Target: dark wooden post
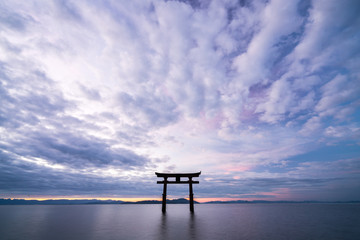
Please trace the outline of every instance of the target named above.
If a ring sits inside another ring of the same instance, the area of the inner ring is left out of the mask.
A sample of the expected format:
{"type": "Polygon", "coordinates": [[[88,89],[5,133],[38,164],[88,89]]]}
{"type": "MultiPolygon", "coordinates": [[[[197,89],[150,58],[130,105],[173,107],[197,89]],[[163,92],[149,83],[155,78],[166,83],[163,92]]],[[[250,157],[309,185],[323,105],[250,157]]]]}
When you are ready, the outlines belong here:
{"type": "Polygon", "coordinates": [[[167,187],[167,177],[164,177],[163,191],[162,206],[162,212],[165,213],[166,211],[166,203],[167,187]]]}
{"type": "Polygon", "coordinates": [[[194,207],[193,194],[192,181],[192,177],[189,177],[189,193],[190,207],[190,211],[193,212],[194,212],[194,207]]]}

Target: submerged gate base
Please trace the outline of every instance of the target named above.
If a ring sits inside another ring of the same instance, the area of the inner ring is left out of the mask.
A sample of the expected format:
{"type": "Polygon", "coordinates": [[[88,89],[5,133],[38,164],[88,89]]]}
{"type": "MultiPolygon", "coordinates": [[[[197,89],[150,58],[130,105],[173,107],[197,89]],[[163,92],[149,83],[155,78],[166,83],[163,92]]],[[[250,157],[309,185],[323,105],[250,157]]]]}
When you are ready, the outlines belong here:
{"type": "Polygon", "coordinates": [[[158,176],[156,177],[162,177],[165,179],[162,181],[157,181],[157,184],[163,184],[162,206],[162,212],[165,213],[166,211],[166,200],[167,188],[167,184],[189,184],[189,190],[190,210],[192,212],[194,212],[193,190],[192,184],[199,184],[199,181],[193,181],[192,179],[193,177],[197,177],[201,174],[201,170],[200,172],[192,173],[160,173],[156,172],[154,173],[158,176]],[[181,181],[182,176],[183,178],[188,178],[188,181],[181,181]],[[175,178],[175,180],[168,181],[168,178],[175,178]]]}

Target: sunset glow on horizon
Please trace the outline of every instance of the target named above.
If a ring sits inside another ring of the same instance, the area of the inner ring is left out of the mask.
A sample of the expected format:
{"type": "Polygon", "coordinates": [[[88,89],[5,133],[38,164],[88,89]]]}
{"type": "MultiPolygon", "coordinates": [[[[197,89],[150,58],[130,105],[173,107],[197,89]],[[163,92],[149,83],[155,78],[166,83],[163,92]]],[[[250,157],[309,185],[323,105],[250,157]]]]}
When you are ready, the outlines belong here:
{"type": "MultiPolygon", "coordinates": [[[[50,200],[92,200],[113,201],[133,202],[148,201],[157,201],[161,202],[162,201],[161,197],[155,198],[147,197],[149,198],[138,198],[134,197],[120,198],[109,198],[103,197],[105,198],[89,197],[75,197],[68,196],[64,197],[27,197],[11,198],[9,199],[16,200],[16,199],[31,200],[43,201],[50,200]]],[[[195,198],[194,200],[200,203],[203,203],[216,201],[220,201],[224,202],[229,201],[250,201],[265,200],[262,198],[263,199],[253,198],[224,198],[218,197],[220,198],[195,198]]],[[[269,201],[287,201],[287,199],[273,199],[269,201]]],[[[182,198],[189,200],[188,196],[181,197],[182,198]]],[[[169,200],[177,199],[179,198],[166,198],[169,200]]]]}

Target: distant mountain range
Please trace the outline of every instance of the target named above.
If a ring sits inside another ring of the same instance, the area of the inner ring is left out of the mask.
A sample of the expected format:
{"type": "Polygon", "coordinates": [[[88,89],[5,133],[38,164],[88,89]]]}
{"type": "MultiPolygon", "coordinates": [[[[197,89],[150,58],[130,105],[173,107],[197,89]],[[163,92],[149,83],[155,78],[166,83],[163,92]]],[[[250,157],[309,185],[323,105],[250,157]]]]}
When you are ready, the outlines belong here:
{"type": "MultiPolygon", "coordinates": [[[[130,202],[114,200],[101,200],[93,199],[71,200],[67,199],[49,200],[36,200],[14,199],[0,199],[0,205],[65,205],[88,204],[161,204],[163,201],[153,200],[147,200],[134,202],[130,202]]],[[[328,201],[330,202],[322,201],[277,201],[255,200],[251,201],[243,200],[237,200],[233,201],[215,201],[205,202],[201,204],[245,204],[268,203],[326,203],[360,203],[360,201],[328,201]]],[[[189,200],[182,198],[178,199],[167,199],[167,204],[188,204],[189,200]]],[[[199,202],[195,201],[193,202],[199,205],[199,202]]]]}

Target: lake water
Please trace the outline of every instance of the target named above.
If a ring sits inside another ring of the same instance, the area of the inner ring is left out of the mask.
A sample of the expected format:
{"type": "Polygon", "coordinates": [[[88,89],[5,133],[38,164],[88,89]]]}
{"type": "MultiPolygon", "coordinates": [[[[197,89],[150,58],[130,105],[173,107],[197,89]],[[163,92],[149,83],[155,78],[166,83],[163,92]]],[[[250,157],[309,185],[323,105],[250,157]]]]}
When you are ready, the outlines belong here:
{"type": "Polygon", "coordinates": [[[231,239],[308,239],[324,239],[328,240],[335,239],[360,239],[360,204],[273,204],[195,204],[195,214],[190,214],[188,205],[181,204],[177,205],[167,205],[167,214],[161,214],[161,205],[33,205],[11,206],[0,206],[0,239],[22,239],[26,240],[39,239],[54,240],[58,239],[65,240],[99,239],[103,240],[114,239],[127,239],[131,240],[142,239],[150,240],[173,239],[200,239],[209,240],[214,239],[218,240],[231,239]]]}

